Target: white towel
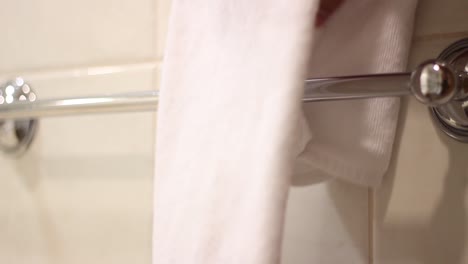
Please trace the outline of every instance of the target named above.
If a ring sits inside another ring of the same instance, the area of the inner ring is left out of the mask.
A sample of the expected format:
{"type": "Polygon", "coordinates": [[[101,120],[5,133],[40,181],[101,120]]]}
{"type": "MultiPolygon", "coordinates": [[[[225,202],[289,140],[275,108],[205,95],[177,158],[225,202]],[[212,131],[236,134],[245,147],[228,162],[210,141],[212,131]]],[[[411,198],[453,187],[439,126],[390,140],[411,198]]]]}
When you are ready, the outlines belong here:
{"type": "MultiPolygon", "coordinates": [[[[308,183],[332,176],[361,185],[375,187],[379,185],[389,164],[396,127],[399,107],[399,98],[381,98],[365,100],[310,103],[304,105],[306,120],[302,125],[306,130],[303,134],[310,137],[303,139],[307,145],[297,161],[293,183],[298,184],[308,183]]],[[[318,31],[308,77],[316,77],[358,75],[378,73],[400,72],[405,71],[412,33],[414,13],[417,0],[395,0],[389,1],[367,0],[348,0],[332,15],[322,29],[318,31]]]]}
{"type": "MultiPolygon", "coordinates": [[[[314,35],[314,19],[318,4],[318,0],[174,0],[162,81],[158,116],[153,237],[153,263],[162,264],[174,263],[195,264],[233,263],[254,264],[278,263],[285,205],[288,190],[296,158],[304,149],[305,130],[296,125],[301,123],[302,91],[314,35]]],[[[315,124],[310,124],[317,140],[322,140],[315,124]]],[[[399,0],[401,10],[410,7],[403,0],[399,0]]],[[[313,59],[328,59],[315,54],[313,59]]],[[[361,133],[367,133],[367,127],[363,125],[361,133]]],[[[352,35],[337,28],[338,33],[352,35]]],[[[362,71],[374,70],[370,65],[362,71]]],[[[325,62],[329,70],[333,64],[325,62]]],[[[343,41],[341,46],[348,46],[347,41],[343,41]]],[[[397,104],[389,105],[396,111],[397,104]]],[[[338,138],[336,143],[341,143],[344,139],[338,138]]],[[[324,44],[318,43],[318,50],[324,44]]]]}

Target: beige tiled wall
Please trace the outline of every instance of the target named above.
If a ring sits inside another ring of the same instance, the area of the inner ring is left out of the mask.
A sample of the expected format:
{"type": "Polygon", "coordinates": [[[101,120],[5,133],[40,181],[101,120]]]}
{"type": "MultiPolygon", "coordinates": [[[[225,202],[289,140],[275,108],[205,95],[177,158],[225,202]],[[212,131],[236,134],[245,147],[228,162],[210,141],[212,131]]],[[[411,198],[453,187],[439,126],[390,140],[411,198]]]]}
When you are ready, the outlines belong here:
{"type": "Polygon", "coordinates": [[[22,0],[4,0],[0,12],[0,19],[2,42],[0,52],[0,72],[32,70],[54,70],[58,68],[68,67],[110,64],[132,63],[142,61],[152,60],[156,58],[157,41],[156,0],[140,0],[136,1],[128,0],[79,1],[45,0],[40,1],[22,0]]]}
{"type": "MultiPolygon", "coordinates": [[[[25,263],[49,264],[82,263],[151,263],[151,249],[152,190],[155,117],[155,113],[126,113],[90,116],[50,118],[41,120],[39,132],[30,150],[21,159],[0,155],[0,263],[20,264],[25,263]]],[[[39,98],[68,97],[157,89],[162,46],[168,6],[166,2],[155,0],[106,0],[96,1],[42,0],[38,1],[22,0],[4,0],[0,9],[0,83],[19,75],[24,77],[36,91],[39,98]]]]}
{"type": "Polygon", "coordinates": [[[368,263],[369,255],[369,232],[368,189],[337,181],[328,181],[328,182],[305,186],[291,188],[286,218],[286,225],[284,234],[282,264],[308,264],[312,263],[329,264],[337,264],[346,263],[361,264],[368,263]]]}
{"type": "MultiPolygon", "coordinates": [[[[0,263],[100,263],[150,263],[151,253],[152,178],[155,113],[128,113],[90,116],[42,119],[36,140],[26,155],[19,159],[0,156],[0,263]]],[[[411,99],[403,101],[396,147],[390,171],[382,187],[374,191],[337,181],[292,188],[288,206],[283,251],[283,264],[315,263],[326,264],[353,263],[357,264],[376,263],[427,264],[446,263],[455,264],[468,263],[467,203],[466,185],[468,174],[468,147],[449,140],[437,132],[424,107],[411,99]]],[[[135,91],[157,89],[159,70],[162,58],[170,0],[103,0],[99,1],[27,0],[5,0],[0,9],[0,83],[19,74],[31,83],[40,98],[135,91]]],[[[461,37],[468,37],[467,1],[420,0],[410,65],[434,56],[449,43],[461,37]]]]}

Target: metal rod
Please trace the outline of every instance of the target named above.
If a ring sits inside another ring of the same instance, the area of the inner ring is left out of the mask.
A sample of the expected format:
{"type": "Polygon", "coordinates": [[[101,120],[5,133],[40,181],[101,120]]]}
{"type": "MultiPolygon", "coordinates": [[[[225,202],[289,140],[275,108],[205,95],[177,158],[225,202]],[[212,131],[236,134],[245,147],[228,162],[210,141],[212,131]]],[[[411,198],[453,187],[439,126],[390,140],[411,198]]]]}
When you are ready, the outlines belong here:
{"type": "Polygon", "coordinates": [[[393,73],[391,74],[382,74],[357,76],[337,77],[313,79],[306,80],[303,101],[308,102],[338,100],[361,99],[379,97],[387,97],[409,95],[411,94],[410,85],[410,79],[411,73],[393,73]]]}
{"type": "MultiPolygon", "coordinates": [[[[43,117],[98,113],[141,111],[153,111],[157,109],[158,101],[158,91],[147,91],[143,92],[106,96],[56,99],[37,100],[33,102],[16,102],[9,104],[3,103],[0,107],[0,119],[38,118],[43,117]]],[[[359,99],[375,97],[380,97],[399,96],[411,94],[409,87],[410,73],[399,73],[395,74],[386,74],[362,76],[336,77],[330,78],[310,79],[305,81],[305,89],[303,101],[308,102],[353,99],[359,99]]]]}
{"type": "Polygon", "coordinates": [[[5,104],[0,106],[0,119],[38,118],[43,117],[98,113],[120,112],[141,111],[153,111],[157,109],[158,95],[158,91],[146,91],[137,93],[115,95],[111,96],[87,97],[79,98],[57,99],[38,100],[33,102],[16,102],[12,104],[5,104]]]}

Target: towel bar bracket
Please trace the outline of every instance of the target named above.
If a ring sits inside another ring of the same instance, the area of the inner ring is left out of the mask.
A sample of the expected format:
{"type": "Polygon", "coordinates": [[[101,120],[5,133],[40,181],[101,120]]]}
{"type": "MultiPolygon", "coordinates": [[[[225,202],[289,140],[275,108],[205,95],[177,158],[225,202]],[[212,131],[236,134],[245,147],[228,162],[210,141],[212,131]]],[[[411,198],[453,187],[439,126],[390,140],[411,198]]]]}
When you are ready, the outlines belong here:
{"type": "Polygon", "coordinates": [[[468,39],[463,39],[454,43],[445,49],[439,56],[437,60],[449,65],[457,76],[457,82],[458,90],[455,98],[444,104],[429,107],[429,109],[434,121],[445,134],[456,140],[466,143],[468,143],[468,39]]]}
{"type": "MultiPolygon", "coordinates": [[[[36,119],[26,119],[0,119],[0,151],[13,156],[17,156],[20,155],[26,151],[32,142],[36,133],[39,121],[36,119]]],[[[0,88],[0,105],[5,104],[12,104],[20,102],[34,102],[36,99],[36,94],[22,78],[17,78],[13,81],[8,82],[0,88]]]]}

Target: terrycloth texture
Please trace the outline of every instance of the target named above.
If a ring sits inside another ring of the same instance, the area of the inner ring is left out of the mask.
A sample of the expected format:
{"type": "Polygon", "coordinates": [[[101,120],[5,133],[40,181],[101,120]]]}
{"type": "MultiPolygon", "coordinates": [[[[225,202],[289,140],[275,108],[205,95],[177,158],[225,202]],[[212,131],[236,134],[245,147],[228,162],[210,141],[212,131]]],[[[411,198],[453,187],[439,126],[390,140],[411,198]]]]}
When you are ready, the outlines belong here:
{"type": "Polygon", "coordinates": [[[310,50],[317,0],[176,0],[173,5],[168,44],[165,60],[158,115],[154,216],[153,263],[162,264],[212,264],[216,263],[255,264],[278,263],[284,210],[294,160],[301,150],[296,142],[296,124],[300,116],[303,87],[310,50]]]}
{"type": "MultiPolygon", "coordinates": [[[[362,185],[375,187],[379,185],[389,165],[396,127],[399,107],[399,98],[381,98],[365,100],[310,103],[303,106],[309,131],[302,133],[310,136],[307,146],[297,161],[294,183],[302,184],[332,176],[362,185]]],[[[405,71],[412,33],[413,20],[417,1],[409,0],[376,1],[371,0],[348,0],[332,15],[322,29],[318,32],[308,77],[344,76],[405,71]]]]}
{"type": "MultiPolygon", "coordinates": [[[[218,263],[267,264],[278,263],[285,205],[289,186],[296,159],[308,138],[306,129],[301,129],[301,99],[314,33],[314,20],[318,0],[176,0],[173,4],[160,98],[157,133],[153,252],[153,264],[211,264],[218,263]]],[[[381,35],[380,41],[395,38],[399,28],[392,26],[388,29],[367,24],[364,18],[372,19],[373,15],[366,11],[362,14],[351,13],[368,6],[375,10],[379,4],[391,5],[382,1],[360,3],[355,0],[348,5],[356,5],[355,11],[349,7],[331,19],[314,54],[314,76],[331,73],[332,66],[340,74],[393,69],[383,67],[381,60],[371,66],[372,61],[359,61],[347,52],[355,52],[354,45],[364,44],[353,40],[354,36],[370,33],[368,41],[361,49],[370,52],[379,30],[381,35]],[[324,49],[338,54],[320,54],[324,49]],[[343,40],[332,44],[332,39],[343,40]],[[363,68],[352,70],[363,63],[363,68]],[[383,37],[389,29],[389,38],[383,37]],[[324,46],[333,45],[336,50],[324,46]],[[321,69],[321,62],[327,68],[321,69]],[[355,33],[346,31],[357,29],[355,33]]],[[[310,124],[316,140],[310,142],[309,147],[316,142],[333,143],[333,139],[323,136],[327,124],[318,115],[333,117],[337,114],[324,106],[318,108],[310,124]]],[[[357,121],[365,117],[364,108],[372,117],[385,110],[379,104],[356,102],[350,105],[336,104],[349,114],[349,108],[359,107],[357,121]]],[[[353,123],[356,135],[358,129],[372,140],[379,129],[374,126],[381,123],[353,123]]],[[[385,59],[406,54],[388,53],[381,44],[376,50],[384,51],[385,59]]],[[[400,0],[398,12],[404,13],[412,5],[400,0]]],[[[341,146],[345,140],[337,133],[336,146],[341,146]]],[[[397,103],[385,103],[396,113],[397,103]]],[[[397,13],[392,13],[391,19],[403,18],[397,13]]],[[[372,51],[367,56],[381,56],[372,51]]],[[[382,18],[387,26],[390,17],[382,18]]],[[[332,169],[334,164],[325,164],[332,169]]],[[[391,40],[389,47],[396,44],[391,40]]]]}

